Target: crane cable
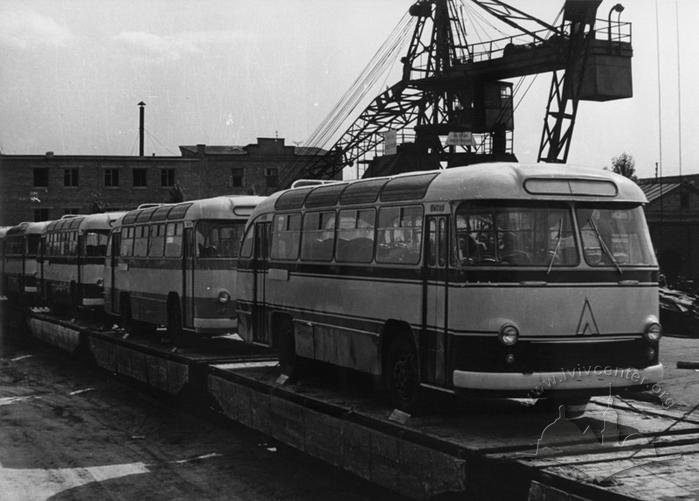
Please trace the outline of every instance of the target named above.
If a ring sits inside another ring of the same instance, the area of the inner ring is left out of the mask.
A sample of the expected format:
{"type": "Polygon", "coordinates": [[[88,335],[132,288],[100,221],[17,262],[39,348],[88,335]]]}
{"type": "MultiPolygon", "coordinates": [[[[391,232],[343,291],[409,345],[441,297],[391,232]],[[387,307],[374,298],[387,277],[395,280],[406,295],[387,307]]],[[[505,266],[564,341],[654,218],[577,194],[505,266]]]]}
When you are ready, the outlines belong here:
{"type": "Polygon", "coordinates": [[[387,40],[377,52],[364,70],[351,86],[340,101],[316,130],[309,141],[309,145],[321,147],[325,146],[330,138],[353,112],[366,95],[374,86],[380,76],[384,74],[387,67],[392,66],[396,58],[396,54],[410,28],[411,20],[406,14],[387,40]]]}
{"type": "MultiPolygon", "coordinates": [[[[306,147],[316,148],[315,156],[323,156],[326,152],[322,150],[327,147],[331,138],[335,135],[338,129],[347,119],[366,95],[375,85],[379,77],[385,73],[387,68],[392,68],[397,58],[397,53],[404,44],[406,39],[412,28],[414,18],[407,13],[402,17],[386,39],[377,50],[360,74],[305,142],[306,147]]],[[[305,159],[297,157],[289,166],[288,173],[295,172],[301,163],[307,163],[305,159]]]]}

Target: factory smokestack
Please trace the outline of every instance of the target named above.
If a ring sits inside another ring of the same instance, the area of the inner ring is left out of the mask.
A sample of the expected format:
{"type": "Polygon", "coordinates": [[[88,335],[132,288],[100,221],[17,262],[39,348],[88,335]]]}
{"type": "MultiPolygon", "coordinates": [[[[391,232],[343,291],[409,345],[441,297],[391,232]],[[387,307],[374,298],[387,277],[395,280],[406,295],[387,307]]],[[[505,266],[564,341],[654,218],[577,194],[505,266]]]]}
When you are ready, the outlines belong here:
{"type": "Polygon", "coordinates": [[[139,109],[139,156],[144,157],[144,108],[146,104],[142,101],[138,103],[139,109]]]}

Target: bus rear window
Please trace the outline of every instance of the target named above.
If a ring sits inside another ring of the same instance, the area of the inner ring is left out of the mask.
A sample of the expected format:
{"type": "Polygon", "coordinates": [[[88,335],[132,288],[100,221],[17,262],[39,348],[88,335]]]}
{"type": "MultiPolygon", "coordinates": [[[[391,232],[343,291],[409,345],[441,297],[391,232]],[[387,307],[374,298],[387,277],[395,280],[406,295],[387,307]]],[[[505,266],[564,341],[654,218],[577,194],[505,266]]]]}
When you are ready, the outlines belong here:
{"type": "Polygon", "coordinates": [[[196,231],[196,246],[197,257],[202,258],[232,258],[237,257],[244,226],[244,221],[233,222],[231,221],[202,221],[197,224],[196,231]]]}
{"type": "Polygon", "coordinates": [[[103,257],[106,255],[108,238],[108,230],[103,232],[89,232],[85,233],[83,241],[84,241],[84,247],[83,251],[85,256],[92,257],[103,257]]]}

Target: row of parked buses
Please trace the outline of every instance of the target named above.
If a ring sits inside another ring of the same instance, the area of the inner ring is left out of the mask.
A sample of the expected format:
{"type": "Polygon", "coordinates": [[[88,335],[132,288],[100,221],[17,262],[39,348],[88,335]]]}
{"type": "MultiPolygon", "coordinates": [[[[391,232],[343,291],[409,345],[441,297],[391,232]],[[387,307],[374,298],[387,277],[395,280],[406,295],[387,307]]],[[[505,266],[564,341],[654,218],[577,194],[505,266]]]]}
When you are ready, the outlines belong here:
{"type": "Polygon", "coordinates": [[[633,182],[613,174],[564,166],[482,165],[346,182],[307,184],[266,197],[225,197],[140,208],[129,212],[81,216],[48,223],[22,223],[3,232],[3,284],[8,295],[55,305],[102,307],[131,331],[152,331],[163,324],[175,343],[187,332],[203,335],[235,331],[246,341],[276,348],[284,372],[293,376],[301,362],[315,360],[373,375],[383,380],[395,405],[408,410],[416,406],[426,388],[491,396],[553,396],[583,400],[593,394],[648,389],[662,378],[663,368],[659,362],[658,269],[643,212],[644,195],[633,182]]]}

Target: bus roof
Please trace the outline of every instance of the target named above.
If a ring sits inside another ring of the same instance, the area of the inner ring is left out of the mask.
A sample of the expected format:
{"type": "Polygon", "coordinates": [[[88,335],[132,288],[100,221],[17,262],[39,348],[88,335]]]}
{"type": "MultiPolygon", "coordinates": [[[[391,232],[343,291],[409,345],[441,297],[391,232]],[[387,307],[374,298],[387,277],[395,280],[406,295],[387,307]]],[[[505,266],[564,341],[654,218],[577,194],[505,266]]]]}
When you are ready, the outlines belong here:
{"type": "Polygon", "coordinates": [[[82,218],[79,228],[81,231],[96,230],[109,230],[114,225],[117,220],[123,216],[126,212],[122,211],[118,211],[114,212],[109,212],[86,215],[86,216],[82,218]]]}
{"type": "Polygon", "coordinates": [[[605,170],[584,168],[563,164],[525,164],[496,162],[439,170],[404,173],[396,176],[356,180],[316,186],[305,186],[275,193],[258,206],[257,213],[271,211],[274,207],[278,210],[319,207],[333,207],[339,202],[343,205],[375,203],[379,199],[384,202],[403,201],[440,201],[489,199],[512,200],[565,200],[646,203],[646,198],[642,191],[633,181],[605,170]]]}
{"type": "Polygon", "coordinates": [[[41,222],[23,222],[19,224],[8,229],[6,235],[14,235],[37,234],[43,234],[45,230],[52,221],[43,221],[41,222]]]}
{"type": "Polygon", "coordinates": [[[256,206],[266,198],[258,196],[221,196],[205,199],[189,201],[176,204],[162,204],[157,206],[133,210],[126,213],[119,219],[117,225],[137,223],[152,221],[214,219],[230,219],[234,217],[248,217],[256,206]]]}

